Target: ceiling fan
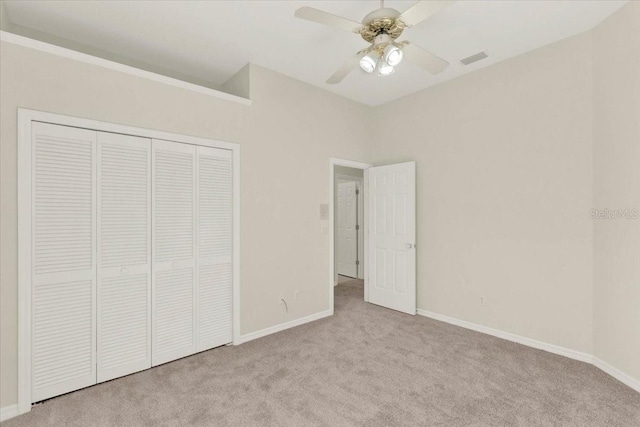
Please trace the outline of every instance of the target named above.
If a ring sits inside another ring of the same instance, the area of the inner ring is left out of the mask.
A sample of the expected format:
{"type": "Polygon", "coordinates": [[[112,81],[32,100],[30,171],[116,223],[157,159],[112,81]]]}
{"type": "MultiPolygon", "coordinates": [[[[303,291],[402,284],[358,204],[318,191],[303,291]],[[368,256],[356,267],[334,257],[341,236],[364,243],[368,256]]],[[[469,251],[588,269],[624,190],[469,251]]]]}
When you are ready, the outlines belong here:
{"type": "Polygon", "coordinates": [[[442,71],[448,66],[448,62],[406,41],[397,42],[396,40],[405,29],[420,23],[451,4],[455,0],[420,0],[403,13],[391,8],[384,8],[384,0],[380,0],[381,7],[365,16],[361,24],[357,22],[310,7],[303,7],[296,10],[295,17],[330,26],[337,29],[350,31],[358,34],[372,45],[360,51],[340,67],[326,82],[331,85],[341,82],[358,65],[367,73],[377,72],[379,76],[387,76],[393,73],[404,57],[434,75],[442,71]]]}

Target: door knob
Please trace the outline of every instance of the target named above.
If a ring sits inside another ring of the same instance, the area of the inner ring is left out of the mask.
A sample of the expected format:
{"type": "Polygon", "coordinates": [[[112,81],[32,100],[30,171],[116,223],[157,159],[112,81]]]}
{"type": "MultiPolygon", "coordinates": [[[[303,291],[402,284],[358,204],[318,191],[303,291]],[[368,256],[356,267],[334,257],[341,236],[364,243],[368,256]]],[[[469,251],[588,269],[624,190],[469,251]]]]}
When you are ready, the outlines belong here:
{"type": "Polygon", "coordinates": [[[406,243],[406,247],[407,249],[411,249],[415,246],[414,245],[410,243],[406,243]]]}

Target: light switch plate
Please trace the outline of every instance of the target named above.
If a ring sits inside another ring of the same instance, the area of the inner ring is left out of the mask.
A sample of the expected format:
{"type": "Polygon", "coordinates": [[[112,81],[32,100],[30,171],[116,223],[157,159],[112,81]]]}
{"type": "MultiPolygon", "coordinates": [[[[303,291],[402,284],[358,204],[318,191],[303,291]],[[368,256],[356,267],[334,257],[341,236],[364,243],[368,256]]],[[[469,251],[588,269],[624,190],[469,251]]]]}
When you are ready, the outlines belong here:
{"type": "Polygon", "coordinates": [[[329,205],[327,204],[320,204],[319,215],[321,220],[328,220],[329,218],[329,205]]]}

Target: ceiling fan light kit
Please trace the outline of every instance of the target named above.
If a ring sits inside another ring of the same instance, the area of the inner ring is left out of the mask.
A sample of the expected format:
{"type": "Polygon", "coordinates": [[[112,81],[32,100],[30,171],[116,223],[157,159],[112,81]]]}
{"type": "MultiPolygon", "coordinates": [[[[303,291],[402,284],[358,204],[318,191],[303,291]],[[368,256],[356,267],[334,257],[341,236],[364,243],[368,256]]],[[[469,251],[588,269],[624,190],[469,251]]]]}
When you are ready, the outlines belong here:
{"type": "Polygon", "coordinates": [[[402,45],[394,43],[387,34],[381,34],[376,37],[371,47],[369,47],[360,53],[367,53],[360,59],[359,64],[363,71],[370,74],[377,70],[379,76],[387,76],[391,74],[395,71],[394,67],[400,64],[403,58],[403,54],[401,49],[402,45]]]}
{"type": "Polygon", "coordinates": [[[378,76],[382,76],[382,77],[391,75],[395,72],[395,68],[387,63],[386,62],[382,57],[378,62],[378,76]]]}
{"type": "Polygon", "coordinates": [[[359,23],[309,7],[299,8],[295,13],[296,17],[340,29],[354,32],[371,44],[368,48],[363,49],[343,65],[326,81],[330,84],[340,83],[354,68],[359,66],[364,72],[371,74],[377,70],[379,76],[387,76],[393,74],[397,65],[405,58],[433,74],[441,72],[448,66],[448,62],[406,41],[395,42],[404,30],[425,20],[451,4],[455,0],[420,0],[403,13],[393,9],[384,7],[384,0],[381,0],[381,7],[371,12],[359,23]]]}
{"type": "Polygon", "coordinates": [[[390,44],[385,47],[384,52],[384,59],[386,63],[390,66],[394,67],[398,65],[402,62],[403,57],[403,53],[401,49],[397,46],[393,44],[390,44]]]}
{"type": "Polygon", "coordinates": [[[374,72],[376,68],[378,62],[376,56],[374,52],[372,52],[360,58],[359,64],[362,70],[370,74],[374,72]]]}

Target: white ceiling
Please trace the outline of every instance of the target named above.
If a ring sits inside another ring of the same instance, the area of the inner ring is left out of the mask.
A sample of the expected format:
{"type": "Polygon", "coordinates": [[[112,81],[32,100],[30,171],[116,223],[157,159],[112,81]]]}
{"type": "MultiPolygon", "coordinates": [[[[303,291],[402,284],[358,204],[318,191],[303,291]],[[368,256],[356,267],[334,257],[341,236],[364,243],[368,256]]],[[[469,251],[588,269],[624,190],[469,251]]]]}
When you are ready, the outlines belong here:
{"type": "MultiPolygon", "coordinates": [[[[406,39],[450,62],[450,67],[434,77],[405,60],[393,76],[382,78],[356,70],[338,85],[328,85],[324,81],[348,58],[367,45],[359,36],[295,18],[294,11],[301,6],[310,6],[357,21],[379,6],[379,0],[351,1],[95,1],[5,1],[7,16],[11,23],[82,43],[89,46],[221,85],[249,61],[368,105],[378,105],[517,55],[593,28],[624,4],[626,0],[583,1],[579,0],[544,1],[540,0],[460,1],[422,23],[405,31],[400,40],[406,39]],[[484,50],[490,57],[469,66],[463,66],[459,60],[484,50]]],[[[384,5],[402,11],[413,5],[413,1],[387,0],[384,5]]]]}

